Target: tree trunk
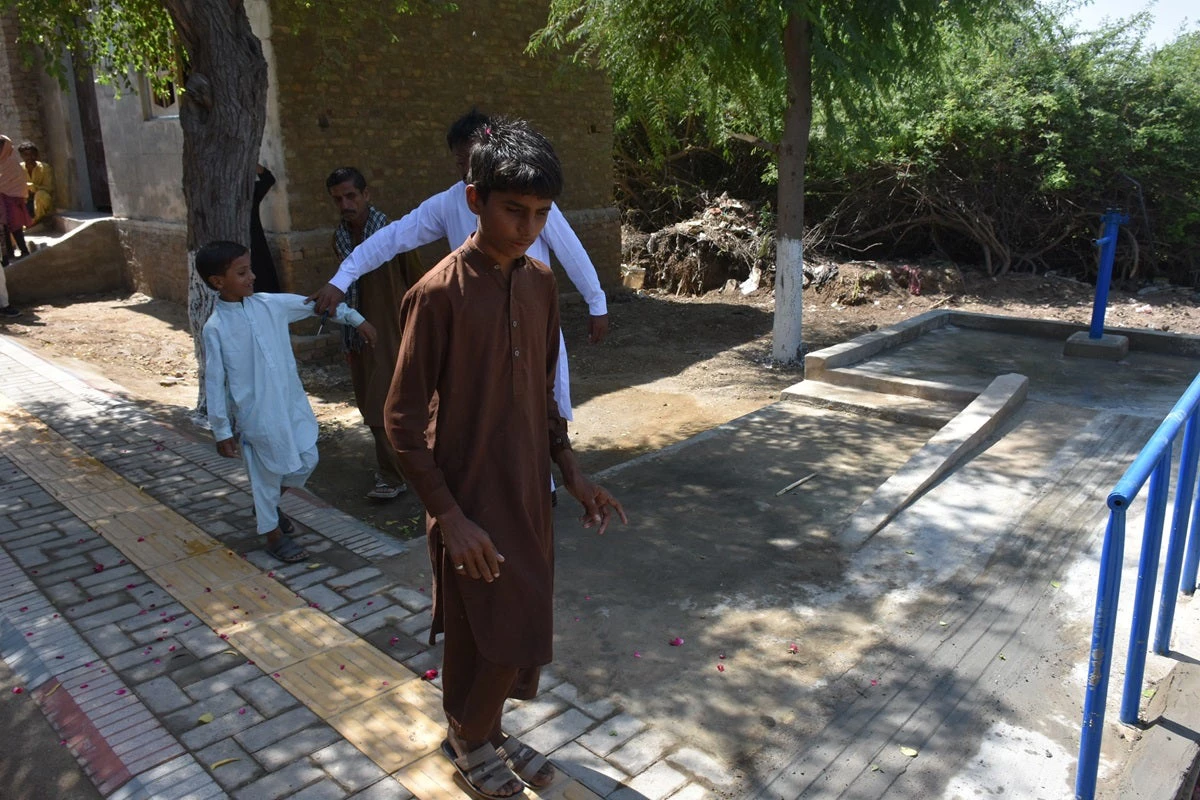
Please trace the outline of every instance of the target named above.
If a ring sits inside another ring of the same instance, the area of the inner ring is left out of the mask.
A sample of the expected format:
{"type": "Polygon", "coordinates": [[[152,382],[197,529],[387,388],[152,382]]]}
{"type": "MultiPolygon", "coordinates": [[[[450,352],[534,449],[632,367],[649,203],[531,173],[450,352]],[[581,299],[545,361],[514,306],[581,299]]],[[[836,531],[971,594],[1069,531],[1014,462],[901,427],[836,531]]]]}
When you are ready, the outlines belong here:
{"type": "Polygon", "coordinates": [[[204,366],[201,331],[215,304],[215,295],[194,273],[195,250],[211,241],[226,240],[248,245],[254,176],[266,117],[267,67],[260,43],[251,28],[242,0],[164,0],[187,57],[185,89],[180,98],[180,121],[183,133],[183,188],[187,211],[188,285],[189,322],[195,345],[200,385],[197,414],[205,415],[204,366]]]}
{"type": "Polygon", "coordinates": [[[773,359],[789,364],[802,356],[803,271],[802,242],[804,223],[804,199],[805,165],[812,115],[811,31],[808,18],[794,12],[787,17],[783,37],[785,65],[787,76],[787,103],[778,163],[778,220],[775,289],[775,311],[773,327],[773,359]]]}

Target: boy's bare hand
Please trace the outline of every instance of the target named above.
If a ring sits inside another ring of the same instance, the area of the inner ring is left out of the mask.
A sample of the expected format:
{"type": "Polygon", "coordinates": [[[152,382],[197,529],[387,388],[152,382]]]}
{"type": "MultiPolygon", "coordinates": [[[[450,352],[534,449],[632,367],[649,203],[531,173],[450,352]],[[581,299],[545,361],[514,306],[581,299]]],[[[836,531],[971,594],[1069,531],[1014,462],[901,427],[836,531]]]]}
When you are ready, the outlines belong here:
{"type": "Polygon", "coordinates": [[[438,522],[450,562],[456,574],[464,574],[475,580],[482,579],[487,582],[492,582],[500,576],[499,566],[505,559],[495,548],[490,536],[480,527],[465,516],[459,508],[452,512],[438,516],[438,522]]]}
{"type": "Polygon", "coordinates": [[[592,344],[600,344],[605,338],[609,329],[609,319],[607,314],[598,316],[594,315],[589,317],[589,325],[588,342],[592,344]]]}
{"type": "Polygon", "coordinates": [[[378,333],[376,328],[368,321],[364,321],[356,329],[369,346],[373,348],[378,340],[378,333]]]}
{"type": "Polygon", "coordinates": [[[339,289],[331,284],[327,284],[319,290],[306,298],[309,302],[314,302],[314,313],[318,315],[326,313],[332,313],[340,303],[344,300],[345,294],[339,289]]]}
{"type": "Polygon", "coordinates": [[[566,483],[566,489],[585,507],[581,520],[583,527],[590,528],[599,525],[597,533],[603,536],[609,524],[614,511],[624,525],[628,520],[621,504],[608,490],[580,475],[575,481],[566,483]]]}
{"type": "Polygon", "coordinates": [[[217,442],[216,445],[217,450],[220,455],[227,458],[236,458],[240,457],[240,449],[235,438],[231,437],[217,442]]]}

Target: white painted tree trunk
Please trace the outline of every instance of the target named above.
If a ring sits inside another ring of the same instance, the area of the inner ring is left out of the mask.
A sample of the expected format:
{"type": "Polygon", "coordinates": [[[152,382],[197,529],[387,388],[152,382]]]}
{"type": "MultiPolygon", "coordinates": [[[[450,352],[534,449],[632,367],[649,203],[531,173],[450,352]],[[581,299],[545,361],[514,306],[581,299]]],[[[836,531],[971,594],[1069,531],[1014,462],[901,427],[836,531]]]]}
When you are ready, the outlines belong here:
{"type": "Polygon", "coordinates": [[[775,361],[786,363],[794,362],[799,358],[802,345],[803,277],[802,240],[781,236],[776,242],[775,314],[773,325],[773,357],[775,361]]]}
{"type": "Polygon", "coordinates": [[[805,165],[811,122],[811,36],[808,21],[800,14],[794,13],[789,16],[784,29],[784,52],[787,75],[787,101],[778,164],[778,224],[776,244],[775,309],[773,327],[773,357],[776,362],[793,363],[802,356],[803,269],[802,250],[804,214],[805,165]]]}

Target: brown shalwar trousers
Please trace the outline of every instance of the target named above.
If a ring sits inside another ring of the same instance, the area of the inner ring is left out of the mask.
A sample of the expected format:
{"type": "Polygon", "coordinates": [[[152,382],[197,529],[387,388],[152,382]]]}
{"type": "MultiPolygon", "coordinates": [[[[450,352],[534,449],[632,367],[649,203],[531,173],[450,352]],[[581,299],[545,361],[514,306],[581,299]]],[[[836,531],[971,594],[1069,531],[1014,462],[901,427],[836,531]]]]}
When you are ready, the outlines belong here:
{"type": "Polygon", "coordinates": [[[458,587],[456,576],[445,575],[441,595],[445,604],[444,623],[445,633],[442,677],[443,705],[450,726],[462,741],[473,744],[489,741],[495,745],[502,743],[501,718],[506,698],[531,699],[536,695],[541,670],[540,666],[520,667],[500,665],[487,660],[478,650],[458,587]]]}

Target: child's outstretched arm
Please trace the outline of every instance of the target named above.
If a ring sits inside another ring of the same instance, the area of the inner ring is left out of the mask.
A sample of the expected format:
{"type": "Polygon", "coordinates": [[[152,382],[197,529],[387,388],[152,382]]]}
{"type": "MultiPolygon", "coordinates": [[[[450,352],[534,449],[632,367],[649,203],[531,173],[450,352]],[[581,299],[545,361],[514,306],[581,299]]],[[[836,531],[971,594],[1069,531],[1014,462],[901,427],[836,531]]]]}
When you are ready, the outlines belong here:
{"type": "Polygon", "coordinates": [[[374,347],[378,338],[377,329],[362,316],[360,312],[351,308],[345,303],[338,303],[331,316],[340,324],[347,325],[355,328],[369,346],[374,347]]]}

